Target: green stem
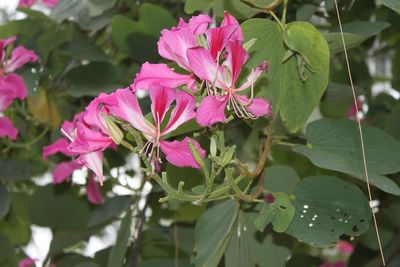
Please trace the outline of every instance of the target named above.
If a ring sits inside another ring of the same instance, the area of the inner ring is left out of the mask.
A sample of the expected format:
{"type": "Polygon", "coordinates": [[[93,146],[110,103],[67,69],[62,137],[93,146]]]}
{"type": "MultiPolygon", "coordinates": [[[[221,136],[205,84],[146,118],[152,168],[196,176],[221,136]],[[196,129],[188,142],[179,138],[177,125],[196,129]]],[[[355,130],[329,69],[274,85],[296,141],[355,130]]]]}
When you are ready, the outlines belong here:
{"type": "Polygon", "coordinates": [[[287,10],[288,0],[284,0],[284,4],[282,18],[282,24],[286,24],[286,20],[287,10]]]}
{"type": "Polygon", "coordinates": [[[283,32],[284,29],[284,25],[282,23],[273,11],[272,10],[268,12],[274,19],[279,25],[283,32]]]}

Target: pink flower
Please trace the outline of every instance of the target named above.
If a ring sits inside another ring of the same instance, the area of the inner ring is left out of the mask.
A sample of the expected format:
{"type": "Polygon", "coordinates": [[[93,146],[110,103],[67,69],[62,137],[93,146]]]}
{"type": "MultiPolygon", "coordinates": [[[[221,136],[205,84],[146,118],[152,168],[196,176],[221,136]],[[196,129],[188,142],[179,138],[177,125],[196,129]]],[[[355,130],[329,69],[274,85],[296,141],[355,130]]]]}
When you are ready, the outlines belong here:
{"type": "Polygon", "coordinates": [[[18,130],[14,127],[12,123],[9,119],[2,117],[0,117],[0,137],[7,137],[13,140],[15,140],[17,137],[18,130]]]}
{"type": "Polygon", "coordinates": [[[192,142],[202,156],[205,157],[205,152],[195,140],[187,137],[180,141],[167,142],[161,138],[165,136],[178,128],[179,126],[195,117],[195,101],[192,96],[182,91],[178,92],[173,89],[153,85],[149,90],[151,101],[151,110],[155,124],[150,123],[143,115],[135,94],[129,89],[118,89],[115,94],[117,102],[117,106],[111,108],[111,113],[115,116],[129,122],[131,126],[142,132],[147,141],[141,152],[148,156],[150,159],[154,158],[160,161],[160,149],[166,156],[167,161],[176,166],[181,167],[189,167],[198,168],[200,167],[190,151],[188,143],[192,142]],[[167,113],[170,109],[173,102],[175,102],[175,106],[172,110],[168,121],[163,123],[167,113]]]}
{"type": "Polygon", "coordinates": [[[53,8],[58,4],[59,0],[41,0],[41,3],[46,6],[50,8],[53,8]]]}
{"type": "Polygon", "coordinates": [[[44,160],[48,160],[48,156],[53,155],[57,153],[61,153],[67,156],[73,156],[77,154],[72,152],[68,149],[70,142],[67,138],[61,138],[57,140],[52,144],[47,146],[44,146],[43,149],[43,156],[44,160]]]}
{"type": "MultiPolygon", "coordinates": [[[[21,100],[25,99],[28,91],[22,77],[12,72],[26,64],[35,62],[39,59],[34,52],[26,49],[21,46],[19,46],[12,50],[11,55],[8,59],[6,53],[6,48],[16,40],[15,36],[0,41],[0,66],[2,66],[0,69],[0,112],[6,110],[16,98],[21,100]]],[[[13,127],[10,121],[6,119],[2,119],[1,133],[0,136],[7,136],[12,139],[16,139],[17,133],[18,133],[17,129],[13,127]]]]}
{"type": "Polygon", "coordinates": [[[18,267],[34,267],[35,265],[35,261],[37,260],[32,259],[28,257],[28,258],[23,259],[20,261],[19,262],[18,267]]]}
{"type": "Polygon", "coordinates": [[[253,98],[253,86],[260,76],[267,68],[267,63],[263,62],[254,70],[252,70],[244,84],[238,87],[235,85],[244,64],[248,60],[248,55],[240,41],[230,41],[226,47],[227,56],[224,62],[220,66],[215,60],[210,50],[201,47],[197,48],[189,49],[188,54],[190,65],[194,73],[202,80],[206,81],[206,87],[209,95],[202,102],[198,110],[196,118],[197,122],[203,126],[210,126],[218,122],[226,122],[226,118],[224,113],[227,105],[229,110],[233,109],[237,116],[243,118],[254,119],[264,115],[272,116],[271,106],[267,101],[262,98],[253,98]],[[251,87],[251,93],[252,97],[250,99],[243,95],[237,93],[241,92],[251,87]]]}
{"type": "Polygon", "coordinates": [[[87,184],[87,198],[89,202],[95,205],[103,204],[104,200],[102,196],[100,188],[98,184],[94,179],[90,178],[89,177],[87,184]]]}
{"type": "Polygon", "coordinates": [[[18,6],[21,7],[27,8],[31,7],[34,4],[35,0],[20,0],[18,6]]]}
{"type": "MultiPolygon", "coordinates": [[[[192,17],[188,23],[181,19],[177,27],[174,27],[170,30],[165,29],[161,32],[161,36],[158,45],[159,54],[166,59],[176,62],[180,67],[190,72],[193,72],[189,61],[187,53],[189,49],[199,47],[198,39],[205,33],[208,45],[215,60],[217,56],[230,40],[236,40],[243,41],[243,36],[239,24],[235,18],[226,13],[220,28],[207,29],[209,24],[213,23],[213,19],[206,15],[200,15],[192,17]]],[[[155,64],[145,63],[136,77],[134,83],[135,88],[146,90],[153,84],[158,84],[164,87],[176,88],[185,84],[191,90],[196,91],[196,82],[193,74],[180,74],[175,72],[165,64],[155,64]]]]}
{"type": "Polygon", "coordinates": [[[82,164],[76,160],[71,160],[73,161],[63,162],[57,165],[54,169],[52,173],[53,178],[53,182],[54,184],[58,184],[62,183],[68,179],[73,173],[74,171],[82,168],[82,164]]]}
{"type": "Polygon", "coordinates": [[[349,242],[344,240],[339,240],[336,246],[338,250],[342,253],[346,255],[351,255],[353,252],[354,248],[353,244],[349,242]]]}

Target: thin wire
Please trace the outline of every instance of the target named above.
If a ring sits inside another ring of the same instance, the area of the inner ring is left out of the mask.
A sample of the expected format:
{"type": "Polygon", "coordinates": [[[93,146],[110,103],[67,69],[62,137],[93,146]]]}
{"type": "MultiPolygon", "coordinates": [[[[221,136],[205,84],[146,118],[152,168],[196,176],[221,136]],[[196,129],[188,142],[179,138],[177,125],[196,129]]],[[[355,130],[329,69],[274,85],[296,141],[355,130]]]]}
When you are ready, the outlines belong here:
{"type": "MultiPolygon", "coordinates": [[[[337,0],[335,0],[335,4],[337,16],[339,24],[344,51],[345,58],[348,72],[349,79],[352,91],[355,108],[356,110],[356,114],[359,114],[359,109],[358,104],[351,72],[345,40],[340,16],[339,11],[337,0]]],[[[369,177],[367,166],[366,156],[365,149],[363,133],[362,128],[360,116],[356,116],[360,137],[362,153],[363,163],[367,186],[369,201],[372,202],[372,195],[370,186],[369,177]]],[[[383,266],[386,266],[386,264],[383,250],[377,221],[375,214],[372,207],[370,206],[372,213],[373,220],[375,228],[376,235],[378,242],[381,257],[383,266]]]]}

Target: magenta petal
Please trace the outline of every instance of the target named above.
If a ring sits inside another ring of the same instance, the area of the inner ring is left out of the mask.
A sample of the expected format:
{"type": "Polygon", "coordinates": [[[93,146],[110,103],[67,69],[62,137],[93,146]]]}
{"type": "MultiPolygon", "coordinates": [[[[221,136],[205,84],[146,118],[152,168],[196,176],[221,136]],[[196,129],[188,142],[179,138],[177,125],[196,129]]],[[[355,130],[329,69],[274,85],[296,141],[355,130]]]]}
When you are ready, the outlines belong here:
{"type": "Polygon", "coordinates": [[[272,107],[270,103],[264,99],[262,98],[254,98],[251,102],[250,105],[246,106],[246,104],[250,102],[250,100],[246,97],[242,96],[238,96],[239,99],[242,105],[244,105],[247,111],[248,111],[255,116],[259,117],[264,116],[272,116],[272,107]]]}
{"type": "Polygon", "coordinates": [[[104,135],[98,131],[93,130],[88,127],[82,123],[78,123],[77,128],[77,136],[75,140],[70,144],[68,148],[71,152],[78,153],[86,153],[97,150],[103,150],[109,147],[113,142],[111,137],[104,135]]]}
{"type": "Polygon", "coordinates": [[[20,0],[18,6],[21,7],[27,8],[31,7],[34,4],[35,0],[20,0]]]}
{"type": "Polygon", "coordinates": [[[142,65],[140,72],[136,76],[134,83],[135,88],[144,90],[148,90],[152,84],[159,84],[159,85],[171,88],[176,88],[185,85],[190,89],[195,90],[195,86],[193,89],[193,85],[195,85],[195,78],[191,75],[180,74],[175,72],[165,64],[151,64],[147,62],[142,65]]]}
{"type": "Polygon", "coordinates": [[[102,184],[104,180],[103,169],[103,155],[102,151],[96,151],[85,154],[83,154],[78,158],[78,162],[82,164],[89,169],[92,170],[97,177],[97,180],[102,184]]]}
{"type": "Polygon", "coordinates": [[[58,184],[63,182],[69,178],[73,173],[76,170],[81,168],[81,164],[74,160],[74,161],[67,162],[63,162],[57,165],[54,169],[52,173],[53,178],[53,182],[54,184],[58,184]]]}
{"type": "Polygon", "coordinates": [[[239,76],[241,71],[244,64],[247,60],[248,58],[248,54],[239,41],[234,41],[236,42],[229,42],[227,46],[226,50],[228,54],[227,60],[223,63],[231,70],[232,80],[232,85],[230,86],[234,86],[239,76]]]}
{"type": "Polygon", "coordinates": [[[173,131],[181,125],[186,122],[192,119],[196,116],[195,109],[196,102],[193,96],[183,91],[178,91],[180,92],[176,92],[175,99],[176,103],[175,107],[171,113],[170,119],[168,123],[164,129],[161,135],[164,135],[173,131]]]}
{"type": "Polygon", "coordinates": [[[11,139],[11,140],[15,140],[17,138],[18,130],[15,128],[10,120],[4,117],[0,117],[0,137],[7,137],[11,139]]]}
{"type": "Polygon", "coordinates": [[[159,129],[158,127],[161,123],[163,120],[166,113],[169,109],[171,105],[174,100],[176,94],[174,89],[163,87],[157,86],[153,86],[149,91],[151,102],[151,108],[154,120],[156,124],[156,128],[159,129]]]}
{"type": "Polygon", "coordinates": [[[10,37],[6,39],[0,39],[0,62],[3,62],[5,55],[5,49],[8,45],[12,43],[16,40],[16,36],[11,36],[13,37],[10,37]]]}
{"type": "Polygon", "coordinates": [[[187,54],[186,53],[189,48],[193,48],[198,46],[197,37],[191,32],[189,28],[185,28],[177,30],[166,30],[161,31],[161,36],[158,43],[158,50],[160,55],[165,58],[176,62],[180,66],[185,69],[190,71],[190,68],[188,64],[187,54]]]}
{"type": "Polygon", "coordinates": [[[227,12],[225,10],[224,14],[224,18],[221,24],[221,28],[222,27],[230,25],[233,25],[235,29],[233,34],[230,36],[230,40],[234,40],[243,41],[243,34],[239,23],[236,19],[236,18],[232,16],[227,12]]]}
{"type": "Polygon", "coordinates": [[[154,128],[147,122],[143,115],[135,94],[129,89],[118,89],[115,93],[118,105],[110,108],[112,114],[117,117],[130,123],[132,127],[133,127],[144,133],[145,135],[149,136],[154,132],[154,128]]]}
{"type": "Polygon", "coordinates": [[[12,102],[15,98],[18,98],[22,100],[27,96],[27,89],[23,80],[19,75],[12,73],[4,77],[0,77],[0,112],[4,111],[12,102]]]}
{"type": "Polygon", "coordinates": [[[18,266],[19,267],[34,267],[35,265],[35,261],[37,260],[32,259],[28,257],[29,258],[25,258],[19,261],[18,266]]]}
{"type": "Polygon", "coordinates": [[[42,4],[50,8],[53,8],[58,4],[59,0],[41,0],[42,4]]]}
{"type": "Polygon", "coordinates": [[[177,29],[188,28],[189,28],[192,33],[196,35],[199,35],[204,33],[208,27],[208,25],[214,22],[214,21],[210,16],[203,14],[202,14],[195,16],[191,17],[191,18],[188,23],[187,23],[181,19],[179,22],[177,29]]]}
{"type": "Polygon", "coordinates": [[[194,74],[202,80],[208,81],[210,83],[215,83],[215,86],[219,88],[225,88],[226,86],[221,82],[222,76],[222,69],[218,66],[216,62],[212,57],[209,50],[201,47],[196,48],[188,49],[187,53],[189,61],[190,67],[194,74]]]}
{"type": "Polygon", "coordinates": [[[209,49],[213,59],[216,60],[217,58],[226,46],[230,40],[230,38],[235,31],[236,28],[232,25],[227,25],[229,26],[213,28],[206,31],[206,35],[209,49]]]}
{"type": "Polygon", "coordinates": [[[70,143],[70,141],[66,138],[61,138],[57,140],[52,144],[43,147],[43,156],[44,160],[48,160],[48,156],[53,155],[57,153],[61,153],[67,156],[72,156],[76,154],[70,151],[69,151],[68,147],[70,143]]]}
{"type": "Polygon", "coordinates": [[[18,46],[12,51],[11,56],[4,69],[7,72],[12,72],[28,63],[33,63],[37,61],[39,59],[37,55],[32,51],[27,49],[22,46],[18,46]]]}
{"type": "Polygon", "coordinates": [[[89,178],[87,184],[87,198],[89,202],[95,205],[98,205],[103,203],[104,201],[103,196],[102,196],[99,184],[92,178],[89,178]]]}
{"type": "Polygon", "coordinates": [[[162,151],[166,156],[167,161],[174,165],[178,167],[185,167],[200,168],[200,166],[195,159],[192,154],[189,147],[189,141],[193,143],[199,152],[202,157],[204,158],[206,154],[197,141],[188,137],[187,137],[181,141],[174,141],[170,142],[164,141],[160,141],[160,147],[162,151]]]}
{"type": "Polygon", "coordinates": [[[221,97],[212,96],[208,96],[203,99],[197,111],[196,120],[200,125],[205,126],[210,126],[216,123],[220,122],[224,123],[226,122],[226,118],[224,113],[226,106],[228,102],[229,96],[221,97]]]}

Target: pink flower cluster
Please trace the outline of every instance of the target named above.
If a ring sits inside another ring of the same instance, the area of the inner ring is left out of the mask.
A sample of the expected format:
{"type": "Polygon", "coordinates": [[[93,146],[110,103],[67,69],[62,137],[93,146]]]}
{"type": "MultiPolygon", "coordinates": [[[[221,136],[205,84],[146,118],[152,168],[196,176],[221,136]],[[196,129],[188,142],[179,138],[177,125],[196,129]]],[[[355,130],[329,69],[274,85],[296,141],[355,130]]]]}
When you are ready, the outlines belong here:
{"type": "Polygon", "coordinates": [[[53,172],[55,182],[64,181],[75,169],[85,166],[94,172],[100,182],[104,180],[102,164],[103,151],[119,144],[114,135],[123,135],[119,128],[113,130],[109,120],[125,123],[123,128],[127,129],[127,125],[141,133],[145,141],[140,153],[148,158],[155,166],[161,162],[162,154],[169,163],[179,167],[201,168],[190,149],[189,142],[196,148],[200,156],[204,158],[206,153],[197,141],[189,137],[185,137],[181,140],[168,141],[168,136],[186,122],[195,119],[202,127],[226,122],[225,109],[232,110],[238,117],[252,119],[271,114],[271,106],[266,100],[254,97],[254,84],[264,71],[268,70],[268,62],[261,62],[259,66],[251,71],[243,85],[235,86],[248,56],[243,46],[243,36],[238,20],[226,13],[220,27],[208,28],[215,23],[209,16],[203,15],[192,17],[188,23],[181,19],[178,25],[170,30],[163,30],[158,44],[159,55],[179,65],[184,73],[178,73],[166,64],[158,64],[144,63],[131,86],[124,89],[119,89],[110,94],[101,94],[91,102],[83,113],[77,115],[73,122],[67,122],[61,127],[65,137],[44,148],[44,157],[58,152],[77,158],[70,162],[60,163],[53,172]],[[136,94],[141,89],[149,95],[151,102],[151,117],[144,116],[136,94]],[[198,108],[194,94],[198,95],[201,102],[198,108]],[[250,98],[243,94],[246,89],[250,89],[250,98]]]}
{"type": "MultiPolygon", "coordinates": [[[[18,5],[19,7],[28,8],[35,4],[36,0],[20,0],[18,5]]],[[[50,8],[54,8],[58,3],[59,0],[40,0],[40,3],[50,8]]]]}
{"type": "MultiPolygon", "coordinates": [[[[13,72],[26,64],[36,62],[38,59],[37,55],[32,51],[27,49],[22,46],[18,46],[11,51],[7,48],[15,42],[16,37],[14,36],[0,41],[0,113],[6,110],[16,98],[22,100],[26,98],[28,91],[22,77],[13,72]]],[[[11,121],[4,117],[0,116],[0,137],[7,137],[14,140],[17,137],[18,131],[13,125],[11,121]]]]}

